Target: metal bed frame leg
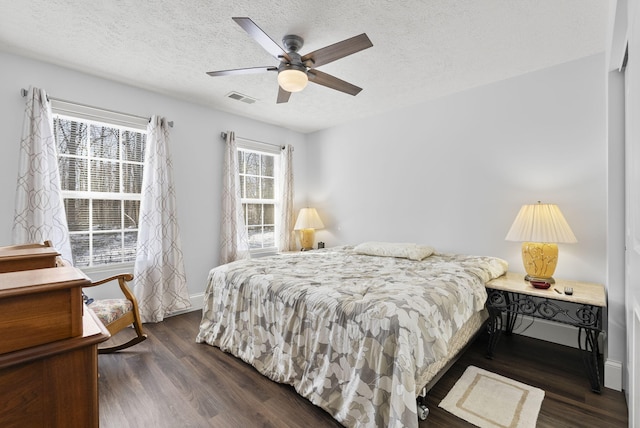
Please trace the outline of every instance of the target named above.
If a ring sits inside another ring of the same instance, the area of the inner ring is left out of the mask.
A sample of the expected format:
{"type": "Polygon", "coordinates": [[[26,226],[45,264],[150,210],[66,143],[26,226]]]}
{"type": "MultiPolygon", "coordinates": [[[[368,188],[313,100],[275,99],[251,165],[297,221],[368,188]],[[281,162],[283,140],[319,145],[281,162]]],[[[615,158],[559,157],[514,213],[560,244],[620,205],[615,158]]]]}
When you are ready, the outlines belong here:
{"type": "Polygon", "coordinates": [[[423,421],[426,420],[429,414],[429,410],[427,406],[426,407],[426,402],[427,388],[425,387],[417,398],[417,409],[418,419],[423,421]]]}

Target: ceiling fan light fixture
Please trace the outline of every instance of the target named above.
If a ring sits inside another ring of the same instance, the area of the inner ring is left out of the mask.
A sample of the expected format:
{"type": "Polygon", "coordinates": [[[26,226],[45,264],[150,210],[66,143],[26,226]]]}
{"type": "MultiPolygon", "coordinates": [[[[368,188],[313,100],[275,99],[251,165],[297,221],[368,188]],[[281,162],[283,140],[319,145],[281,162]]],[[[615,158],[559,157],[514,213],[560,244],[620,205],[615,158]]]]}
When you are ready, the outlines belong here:
{"type": "Polygon", "coordinates": [[[297,92],[301,91],[306,87],[308,82],[308,78],[307,74],[303,71],[296,69],[287,69],[281,70],[278,74],[278,83],[282,89],[288,92],[297,92]]]}

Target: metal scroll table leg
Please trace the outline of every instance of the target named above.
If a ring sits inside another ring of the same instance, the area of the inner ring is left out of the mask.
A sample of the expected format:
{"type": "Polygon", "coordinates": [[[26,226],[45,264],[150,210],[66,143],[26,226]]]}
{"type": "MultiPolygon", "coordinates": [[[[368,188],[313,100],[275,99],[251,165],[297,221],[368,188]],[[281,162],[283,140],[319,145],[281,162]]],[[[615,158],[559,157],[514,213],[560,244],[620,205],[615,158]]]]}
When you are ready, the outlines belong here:
{"type": "Polygon", "coordinates": [[[583,355],[583,357],[591,386],[591,390],[596,393],[601,393],[601,388],[598,361],[599,351],[598,341],[597,343],[599,331],[583,328],[579,328],[578,339],[578,343],[583,355]]]}
{"type": "Polygon", "coordinates": [[[505,333],[507,336],[511,336],[517,319],[518,315],[517,313],[507,312],[506,315],[506,324],[505,333]]]}

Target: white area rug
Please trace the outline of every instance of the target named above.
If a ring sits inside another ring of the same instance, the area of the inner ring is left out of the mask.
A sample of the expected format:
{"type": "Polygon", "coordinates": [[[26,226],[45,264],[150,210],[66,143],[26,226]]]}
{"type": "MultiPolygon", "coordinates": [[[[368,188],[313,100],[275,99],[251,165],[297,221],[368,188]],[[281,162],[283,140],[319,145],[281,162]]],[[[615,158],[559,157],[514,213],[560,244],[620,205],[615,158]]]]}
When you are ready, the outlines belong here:
{"type": "Polygon", "coordinates": [[[481,428],[523,428],[528,427],[535,428],[538,415],[545,394],[542,390],[470,365],[448,394],[438,406],[453,414],[481,428]]]}

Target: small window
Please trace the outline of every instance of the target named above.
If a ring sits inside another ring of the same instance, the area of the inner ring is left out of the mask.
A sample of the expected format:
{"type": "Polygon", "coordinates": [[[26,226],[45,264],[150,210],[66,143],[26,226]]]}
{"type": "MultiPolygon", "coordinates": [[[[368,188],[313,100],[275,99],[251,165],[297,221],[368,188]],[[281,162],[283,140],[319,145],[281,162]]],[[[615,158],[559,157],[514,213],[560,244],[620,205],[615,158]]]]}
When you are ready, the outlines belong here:
{"type": "Polygon", "coordinates": [[[141,196],[144,153],[146,142],[146,131],[77,117],[58,115],[54,115],[54,135],[57,148],[62,192],[67,218],[74,264],[78,267],[89,267],[135,261],[141,196]]]}
{"type": "Polygon", "coordinates": [[[277,159],[275,154],[247,149],[239,147],[238,151],[239,171],[242,203],[245,223],[249,240],[250,252],[255,253],[276,251],[276,232],[277,228],[276,221],[276,179],[277,159]]]}

